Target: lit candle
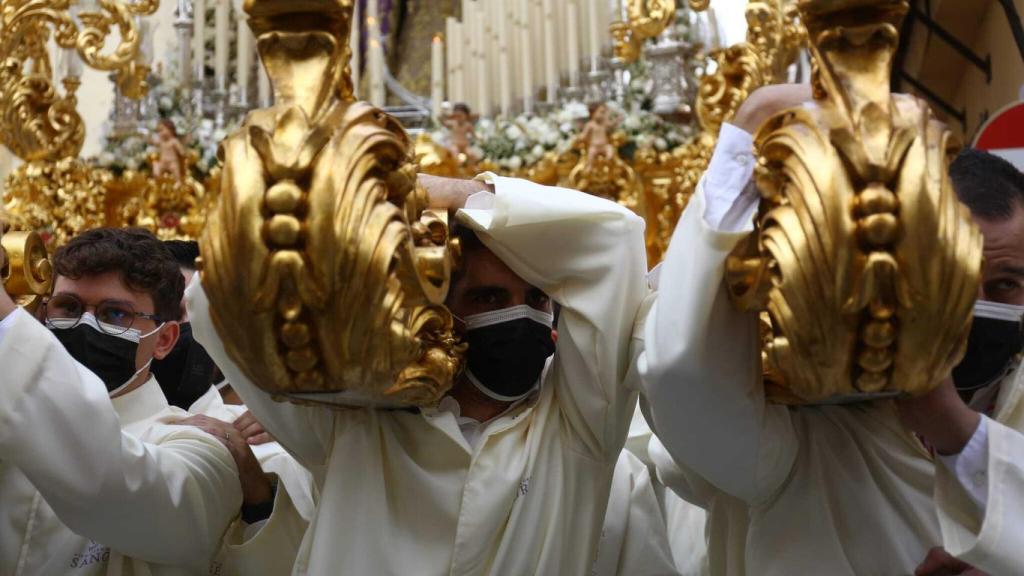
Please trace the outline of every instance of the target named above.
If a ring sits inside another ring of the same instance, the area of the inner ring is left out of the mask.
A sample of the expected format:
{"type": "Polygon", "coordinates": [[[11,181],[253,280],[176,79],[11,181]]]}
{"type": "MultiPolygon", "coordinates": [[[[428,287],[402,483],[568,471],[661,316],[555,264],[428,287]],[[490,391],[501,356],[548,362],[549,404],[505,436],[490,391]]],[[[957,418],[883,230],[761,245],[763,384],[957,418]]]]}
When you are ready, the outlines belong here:
{"type": "Polygon", "coordinates": [[[462,24],[461,33],[463,45],[463,70],[462,74],[463,78],[464,100],[472,109],[478,110],[480,105],[478,98],[478,93],[476,49],[474,29],[476,25],[474,3],[468,0],[463,0],[462,24]]]}
{"type": "Polygon", "coordinates": [[[553,4],[553,0],[543,0],[544,42],[544,47],[545,81],[547,88],[547,101],[554,104],[557,100],[558,80],[557,57],[555,45],[555,28],[553,4]]]}
{"type": "Polygon", "coordinates": [[[193,61],[195,64],[194,74],[196,82],[202,83],[205,74],[205,39],[206,15],[205,0],[193,0],[193,61]]]}
{"type": "Polygon", "coordinates": [[[455,38],[454,27],[456,20],[452,17],[447,17],[445,23],[445,60],[446,82],[446,95],[448,100],[454,101],[455,81],[455,69],[454,42],[455,38]]]}
{"type": "Polygon", "coordinates": [[[361,65],[360,42],[361,36],[360,3],[356,0],[355,4],[349,40],[349,47],[351,54],[350,65],[352,84],[353,82],[353,95],[358,101],[359,97],[359,89],[361,78],[361,65]]]}
{"type": "Polygon", "coordinates": [[[591,5],[588,12],[589,20],[589,31],[588,36],[590,43],[591,72],[596,72],[599,67],[601,52],[601,40],[602,36],[600,22],[599,6],[595,5],[591,5]]]}
{"type": "Polygon", "coordinates": [[[525,115],[531,115],[533,111],[534,82],[533,75],[533,55],[531,37],[531,20],[530,13],[531,5],[530,0],[521,0],[520,11],[521,16],[519,34],[521,51],[522,51],[521,65],[523,93],[523,110],[525,115]]]}
{"type": "Polygon", "coordinates": [[[229,57],[229,11],[230,7],[229,0],[217,0],[215,11],[215,78],[216,86],[218,91],[225,92],[227,88],[227,73],[229,57]]]}
{"type": "Polygon", "coordinates": [[[435,119],[440,119],[442,114],[442,105],[444,98],[444,59],[443,55],[444,43],[440,36],[434,36],[431,46],[431,68],[432,72],[431,79],[431,96],[432,114],[435,119]]]}
{"type": "Polygon", "coordinates": [[[243,106],[249,105],[249,98],[250,73],[252,66],[253,46],[254,40],[245,15],[241,13],[236,13],[237,29],[237,37],[236,76],[239,94],[238,103],[243,106]]]}
{"type": "Polygon", "coordinates": [[[578,87],[579,73],[579,64],[578,9],[575,0],[571,0],[567,7],[567,13],[566,24],[567,34],[566,38],[569,76],[570,80],[570,85],[574,88],[578,87]]]}

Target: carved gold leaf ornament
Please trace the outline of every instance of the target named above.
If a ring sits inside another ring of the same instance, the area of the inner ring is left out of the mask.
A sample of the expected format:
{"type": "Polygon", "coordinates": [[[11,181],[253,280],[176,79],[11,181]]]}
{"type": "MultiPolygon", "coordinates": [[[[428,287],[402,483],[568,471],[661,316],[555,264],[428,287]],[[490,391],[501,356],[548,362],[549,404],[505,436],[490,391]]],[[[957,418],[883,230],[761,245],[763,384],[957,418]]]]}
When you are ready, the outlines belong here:
{"type": "Polygon", "coordinates": [[[219,197],[201,237],[202,281],[210,300],[212,319],[229,353],[255,384],[269,393],[295,401],[341,406],[366,405],[385,407],[434,405],[450,386],[463,361],[450,314],[444,306],[453,261],[445,221],[425,211],[426,193],[417,189],[413,145],[396,120],[367,104],[352,101],[347,38],[353,5],[347,0],[247,0],[245,7],[276,94],[276,106],[251,113],[244,125],[222,143],[224,166],[219,197]]]}
{"type": "Polygon", "coordinates": [[[768,121],[755,137],[759,158],[756,180],[762,197],[755,233],[732,254],[727,265],[727,278],[734,301],[741,309],[767,311],[764,354],[770,376],[769,395],[775,402],[818,403],[928,392],[942,380],[962,356],[979,279],[982,244],[980,234],[956,198],[946,172],[952,137],[919,99],[889,93],[891,65],[907,4],[900,0],[806,1],[800,5],[816,67],[814,105],[788,111],[768,121]]]}
{"type": "Polygon", "coordinates": [[[9,231],[6,223],[0,220],[0,280],[4,288],[17,304],[34,313],[52,288],[53,272],[44,242],[36,232],[9,231]]]}
{"type": "Polygon", "coordinates": [[[612,22],[609,31],[613,35],[614,43],[613,47],[616,57],[628,63],[635,62],[640,56],[643,42],[658,36],[671,24],[675,21],[676,9],[676,0],[627,0],[626,9],[629,21],[612,22]]]}

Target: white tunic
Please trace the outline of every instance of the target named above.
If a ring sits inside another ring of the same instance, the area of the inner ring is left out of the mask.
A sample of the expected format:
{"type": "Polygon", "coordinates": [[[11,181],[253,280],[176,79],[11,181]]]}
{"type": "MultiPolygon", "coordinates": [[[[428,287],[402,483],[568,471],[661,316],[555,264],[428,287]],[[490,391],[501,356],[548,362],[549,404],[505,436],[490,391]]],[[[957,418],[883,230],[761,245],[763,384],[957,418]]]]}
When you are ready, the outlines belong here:
{"type": "Polygon", "coordinates": [[[706,214],[706,196],[735,196],[748,183],[753,166],[748,137],[746,150],[730,150],[726,124],[709,172],[677,226],[661,274],[658,299],[647,320],[645,350],[638,361],[652,413],[654,430],[667,451],[653,441],[651,455],[659,467],[659,476],[684,498],[708,510],[711,573],[722,574],[790,575],[794,574],[865,575],[911,574],[930,548],[942,543],[932,495],[935,465],[919,441],[901,425],[892,401],[846,406],[789,408],[766,403],[760,376],[760,345],[756,314],[738,312],[730,302],[722,280],[727,254],[749,231],[757,194],[751,194],[713,215],[706,214]],[[738,232],[723,232],[707,222],[739,222],[738,232]],[[730,162],[735,169],[714,172],[715,164],[730,162]]]}
{"type": "Polygon", "coordinates": [[[496,190],[492,210],[461,210],[460,218],[478,231],[482,241],[519,275],[563,305],[557,350],[536,396],[485,426],[475,450],[469,447],[452,412],[433,409],[414,411],[338,410],[278,403],[254,387],[228,358],[209,319],[207,299],[195,281],[186,293],[195,334],[263,425],[316,476],[322,497],[293,573],[300,574],[533,575],[585,575],[593,564],[615,462],[623,445],[637,394],[622,384],[631,365],[629,343],[636,312],[647,292],[643,221],[619,205],[583,193],[490,176],[496,190]]]}
{"type": "Polygon", "coordinates": [[[228,526],[238,513],[242,500],[237,471],[230,453],[218,440],[195,428],[169,424],[188,416],[186,412],[169,406],[155,378],[120,398],[110,399],[105,386],[96,376],[75,362],[48,330],[22,310],[5,319],[7,329],[0,339],[0,516],[0,574],[19,576],[112,575],[205,575],[228,526]]]}
{"type": "Polygon", "coordinates": [[[607,510],[598,547],[598,556],[590,573],[591,576],[678,576],[667,536],[666,522],[661,510],[647,466],[628,450],[622,450],[615,468],[607,510]]]}
{"type": "Polygon", "coordinates": [[[944,546],[947,551],[983,571],[994,575],[1011,574],[1024,574],[1024,473],[1024,369],[1018,369],[1013,377],[1004,380],[1000,389],[993,420],[987,420],[987,453],[982,467],[961,478],[945,466],[936,466],[936,499],[944,546]],[[987,486],[987,500],[981,510],[969,496],[964,484],[971,482],[987,486]]]}

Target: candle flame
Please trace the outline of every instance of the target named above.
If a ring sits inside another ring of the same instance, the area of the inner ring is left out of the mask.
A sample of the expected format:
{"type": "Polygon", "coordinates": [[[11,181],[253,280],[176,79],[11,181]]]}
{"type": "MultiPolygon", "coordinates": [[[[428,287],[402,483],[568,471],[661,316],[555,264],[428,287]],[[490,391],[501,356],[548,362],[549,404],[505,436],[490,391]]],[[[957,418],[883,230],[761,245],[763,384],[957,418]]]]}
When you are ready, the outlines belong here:
{"type": "Polygon", "coordinates": [[[433,38],[433,43],[441,43],[442,41],[442,37],[440,34],[436,34],[433,38]]]}

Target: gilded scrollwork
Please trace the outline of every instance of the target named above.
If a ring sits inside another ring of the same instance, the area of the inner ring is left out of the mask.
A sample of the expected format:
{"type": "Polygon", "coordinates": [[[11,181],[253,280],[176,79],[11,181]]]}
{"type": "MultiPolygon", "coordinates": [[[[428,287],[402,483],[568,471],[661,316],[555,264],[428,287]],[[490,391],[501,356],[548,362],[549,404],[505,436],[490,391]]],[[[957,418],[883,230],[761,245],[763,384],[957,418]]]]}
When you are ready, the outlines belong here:
{"type": "Polygon", "coordinates": [[[926,392],[940,382],[962,355],[978,284],[981,259],[981,236],[954,194],[946,172],[951,135],[919,99],[889,94],[891,62],[899,41],[898,28],[908,6],[903,0],[848,1],[803,3],[801,7],[818,73],[814,76],[816,105],[787,111],[766,122],[755,138],[760,163],[755,177],[762,197],[755,233],[730,256],[727,275],[734,300],[741,309],[766,311],[769,318],[764,355],[775,381],[767,388],[775,401],[818,402],[926,392]]]}
{"type": "Polygon", "coordinates": [[[406,406],[435,404],[449,387],[461,364],[461,350],[452,331],[452,317],[444,306],[452,263],[446,225],[426,209],[426,194],[417,188],[413,146],[397,121],[369,105],[351,100],[347,41],[353,4],[348,0],[308,0],[301,2],[247,0],[245,7],[278,99],[275,107],[252,112],[241,128],[224,141],[220,196],[201,237],[203,285],[210,299],[213,321],[229,352],[255,383],[269,393],[294,401],[344,405],[406,406]]]}

